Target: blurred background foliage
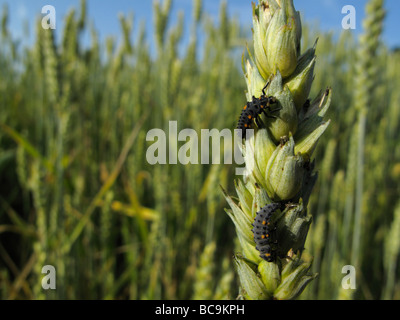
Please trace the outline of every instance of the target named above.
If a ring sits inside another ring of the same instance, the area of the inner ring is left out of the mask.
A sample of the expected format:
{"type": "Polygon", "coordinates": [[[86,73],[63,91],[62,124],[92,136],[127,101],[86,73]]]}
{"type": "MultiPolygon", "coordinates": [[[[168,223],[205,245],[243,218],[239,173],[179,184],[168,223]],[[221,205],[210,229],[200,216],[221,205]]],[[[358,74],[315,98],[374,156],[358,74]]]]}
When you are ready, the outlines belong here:
{"type": "MultiPolygon", "coordinates": [[[[234,226],[224,212],[226,205],[219,184],[233,194],[235,165],[148,165],[145,152],[153,142],[146,141],[146,132],[157,127],[168,133],[169,121],[178,121],[178,131],[191,127],[200,134],[201,129],[234,129],[242,106],[245,102],[245,83],[241,66],[242,52],[251,39],[248,26],[242,26],[227,14],[227,3],[221,4],[218,22],[214,23],[202,9],[201,0],[195,0],[191,26],[184,25],[182,15],[170,23],[171,0],[166,0],[153,5],[155,34],[147,34],[143,23],[136,38],[132,37],[133,18],[129,15],[120,15],[122,42],[118,43],[110,36],[102,43],[94,28],[87,25],[85,0],[65,17],[62,36],[56,39],[52,30],[44,30],[38,19],[35,42],[32,46],[21,48],[8,27],[6,6],[1,11],[0,67],[0,299],[236,299],[239,285],[232,266],[235,249],[234,226]],[[57,290],[46,290],[41,287],[43,265],[53,265],[57,272],[57,290]],[[191,28],[190,40],[181,51],[183,28],[191,28]],[[88,28],[91,33],[90,45],[84,47],[81,35],[88,28]],[[149,51],[152,40],[157,52],[149,51]]],[[[313,270],[320,275],[302,295],[302,299],[400,299],[400,271],[397,265],[400,247],[400,149],[399,145],[400,95],[400,51],[391,50],[377,40],[374,56],[369,57],[375,71],[364,80],[366,88],[374,88],[368,98],[364,138],[362,142],[364,175],[361,193],[357,187],[358,116],[356,86],[359,41],[345,30],[339,37],[311,28],[304,21],[303,48],[310,48],[318,37],[316,76],[311,97],[328,86],[333,87],[333,101],[329,116],[333,121],[315,153],[319,177],[309,208],[314,219],[305,248],[314,258],[313,270]],[[356,228],[357,232],[357,290],[342,290],[342,266],[353,264],[356,228]],[[360,217],[355,216],[357,202],[360,206],[360,217]]]]}

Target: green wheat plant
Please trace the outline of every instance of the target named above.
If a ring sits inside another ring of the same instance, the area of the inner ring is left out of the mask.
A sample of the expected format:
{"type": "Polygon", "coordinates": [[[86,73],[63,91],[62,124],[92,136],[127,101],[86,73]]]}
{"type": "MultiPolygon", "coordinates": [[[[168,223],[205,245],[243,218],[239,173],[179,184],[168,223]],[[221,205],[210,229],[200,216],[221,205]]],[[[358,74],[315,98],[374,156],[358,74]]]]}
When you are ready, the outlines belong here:
{"type": "Polygon", "coordinates": [[[239,180],[236,184],[236,190],[239,202],[226,195],[231,210],[227,212],[235,225],[241,248],[241,255],[236,256],[235,261],[242,288],[242,296],[246,299],[295,299],[317,275],[310,272],[312,258],[304,252],[304,245],[312,219],[307,210],[308,201],[317,177],[314,171],[313,153],[321,136],[329,125],[330,121],[325,122],[324,117],[329,107],[331,99],[331,89],[324,90],[313,100],[308,100],[314,76],[316,45],[302,54],[301,49],[302,26],[299,13],[295,10],[293,1],[262,1],[257,5],[253,5],[253,35],[254,53],[245,64],[245,77],[247,84],[247,101],[255,101],[263,91],[275,100],[274,106],[269,108],[277,110],[273,116],[262,116],[262,124],[258,120],[254,135],[246,139],[242,147],[246,166],[246,174],[243,181],[239,180]],[[276,202],[283,204],[273,215],[270,228],[275,229],[266,235],[272,251],[265,256],[256,244],[252,230],[257,213],[267,205],[276,202]]]}
{"type": "MultiPolygon", "coordinates": [[[[122,41],[117,41],[114,34],[101,41],[95,26],[89,26],[85,0],[78,9],[73,9],[66,15],[60,39],[52,30],[42,29],[38,20],[34,44],[18,52],[17,42],[8,28],[8,10],[2,10],[0,105],[1,176],[0,213],[1,298],[10,299],[102,298],[107,299],[168,299],[191,298],[202,278],[197,268],[206,270],[210,260],[199,261],[198,257],[219,235],[224,222],[216,213],[223,209],[223,198],[215,181],[225,181],[232,170],[224,166],[174,165],[149,165],[146,160],[146,150],[149,146],[145,133],[154,128],[163,128],[168,133],[168,121],[177,121],[180,128],[194,128],[198,133],[203,128],[217,128],[234,123],[234,116],[225,117],[232,101],[240,97],[238,91],[224,89],[241,87],[240,81],[230,82],[240,74],[232,51],[237,43],[243,43],[237,22],[228,16],[226,4],[221,5],[219,20],[214,22],[202,10],[202,1],[195,0],[190,44],[181,51],[184,23],[182,13],[174,24],[171,9],[172,1],[154,2],[155,32],[149,36],[143,22],[136,28],[134,15],[119,15],[122,41]],[[42,267],[47,264],[54,265],[57,271],[57,291],[46,291],[41,288],[42,267]],[[198,35],[200,31],[207,35],[201,47],[198,35]],[[153,35],[156,40],[156,53],[150,52],[153,35]],[[84,44],[82,34],[89,31],[89,43],[84,44]],[[216,103],[225,111],[216,113],[216,103]]],[[[228,298],[233,279],[226,253],[215,257],[215,271],[209,277],[221,276],[221,280],[207,297],[228,298]]]]}

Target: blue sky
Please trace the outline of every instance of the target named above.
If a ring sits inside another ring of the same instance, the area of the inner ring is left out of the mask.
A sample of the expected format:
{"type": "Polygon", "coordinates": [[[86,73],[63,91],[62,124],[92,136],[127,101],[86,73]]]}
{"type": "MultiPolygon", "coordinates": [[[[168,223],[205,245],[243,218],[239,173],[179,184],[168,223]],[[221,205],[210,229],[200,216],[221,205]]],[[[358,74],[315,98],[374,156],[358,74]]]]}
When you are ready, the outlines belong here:
{"type": "MultiPolygon", "coordinates": [[[[153,0],[88,0],[88,14],[89,18],[102,38],[108,35],[120,35],[120,28],[118,18],[118,13],[134,13],[136,32],[139,21],[146,21],[148,35],[152,34],[153,21],[152,14],[153,0]]],[[[344,16],[341,12],[344,5],[353,5],[357,13],[357,30],[347,32],[362,32],[362,21],[364,17],[364,10],[367,0],[294,0],[296,9],[301,11],[304,20],[311,23],[317,23],[320,29],[338,32],[342,31],[341,22],[344,16]]],[[[41,15],[41,10],[44,5],[50,4],[56,8],[57,18],[57,29],[62,31],[64,22],[63,18],[70,8],[74,7],[79,8],[79,0],[0,0],[0,9],[4,3],[8,4],[10,15],[10,27],[14,35],[25,42],[32,38],[33,31],[32,26],[28,35],[24,26],[24,20],[31,26],[35,18],[41,15]]],[[[385,23],[383,39],[389,47],[400,47],[400,0],[385,0],[387,15],[385,23]]],[[[226,0],[230,14],[238,17],[243,25],[251,27],[251,0],[226,0]]],[[[192,9],[192,0],[173,0],[172,21],[176,18],[179,11],[185,12],[186,26],[190,24],[192,9]]],[[[203,0],[204,11],[217,20],[220,4],[220,0],[203,0]]],[[[150,43],[153,38],[149,38],[150,43]]]]}

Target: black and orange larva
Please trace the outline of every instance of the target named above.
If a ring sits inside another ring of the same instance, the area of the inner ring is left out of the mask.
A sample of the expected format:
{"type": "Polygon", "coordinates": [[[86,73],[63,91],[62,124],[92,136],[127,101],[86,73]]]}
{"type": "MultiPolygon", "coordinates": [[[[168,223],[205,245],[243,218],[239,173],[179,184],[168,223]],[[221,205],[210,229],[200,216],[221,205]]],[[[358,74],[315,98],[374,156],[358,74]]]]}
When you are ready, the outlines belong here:
{"type": "Polygon", "coordinates": [[[258,127],[262,127],[259,117],[263,112],[267,118],[275,119],[277,117],[271,114],[272,113],[278,111],[282,108],[281,107],[271,110],[271,104],[275,104],[277,101],[275,97],[271,96],[267,97],[265,91],[269,84],[268,82],[262,90],[262,94],[258,99],[253,96],[253,100],[247,103],[244,107],[241,114],[238,122],[237,129],[241,130],[242,139],[246,139],[246,130],[251,129],[254,122],[255,121],[258,127]]]}
{"type": "Polygon", "coordinates": [[[260,253],[260,257],[268,262],[272,262],[276,259],[275,251],[273,245],[277,245],[275,238],[274,232],[277,228],[271,224],[271,219],[276,210],[282,206],[277,203],[272,203],[265,206],[259,211],[258,211],[254,221],[252,231],[254,236],[254,240],[256,244],[256,248],[260,253]]]}

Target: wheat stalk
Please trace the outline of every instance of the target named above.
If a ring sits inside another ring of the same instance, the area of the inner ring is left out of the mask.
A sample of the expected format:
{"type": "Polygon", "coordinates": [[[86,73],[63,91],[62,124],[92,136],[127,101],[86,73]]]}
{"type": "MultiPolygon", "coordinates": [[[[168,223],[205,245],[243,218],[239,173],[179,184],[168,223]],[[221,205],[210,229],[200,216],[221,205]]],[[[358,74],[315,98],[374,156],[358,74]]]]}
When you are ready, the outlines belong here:
{"type": "MultiPolygon", "coordinates": [[[[301,54],[300,44],[302,32],[300,15],[295,9],[292,0],[285,1],[265,0],[253,6],[253,21],[254,53],[244,67],[245,77],[248,89],[246,98],[250,102],[257,103],[259,97],[269,97],[275,107],[270,107],[269,114],[260,116],[262,121],[257,121],[254,135],[246,139],[242,146],[243,152],[246,162],[246,174],[243,181],[237,181],[236,186],[239,202],[235,201],[225,193],[226,198],[231,208],[228,213],[235,225],[243,253],[236,255],[235,261],[241,284],[243,298],[249,299],[295,299],[317,275],[310,272],[312,258],[304,252],[304,245],[312,219],[307,210],[308,201],[317,177],[314,171],[313,153],[320,138],[330,123],[323,120],[331,101],[331,89],[324,90],[313,100],[308,100],[314,76],[315,56],[316,45],[301,54]],[[270,224],[268,233],[262,236],[270,240],[256,243],[255,238],[256,218],[268,204],[276,204],[270,221],[264,220],[263,224],[270,224]],[[260,249],[261,243],[269,243],[265,248],[267,254],[260,249]]],[[[247,117],[246,109],[253,106],[248,103],[244,113],[247,117]]]]}

